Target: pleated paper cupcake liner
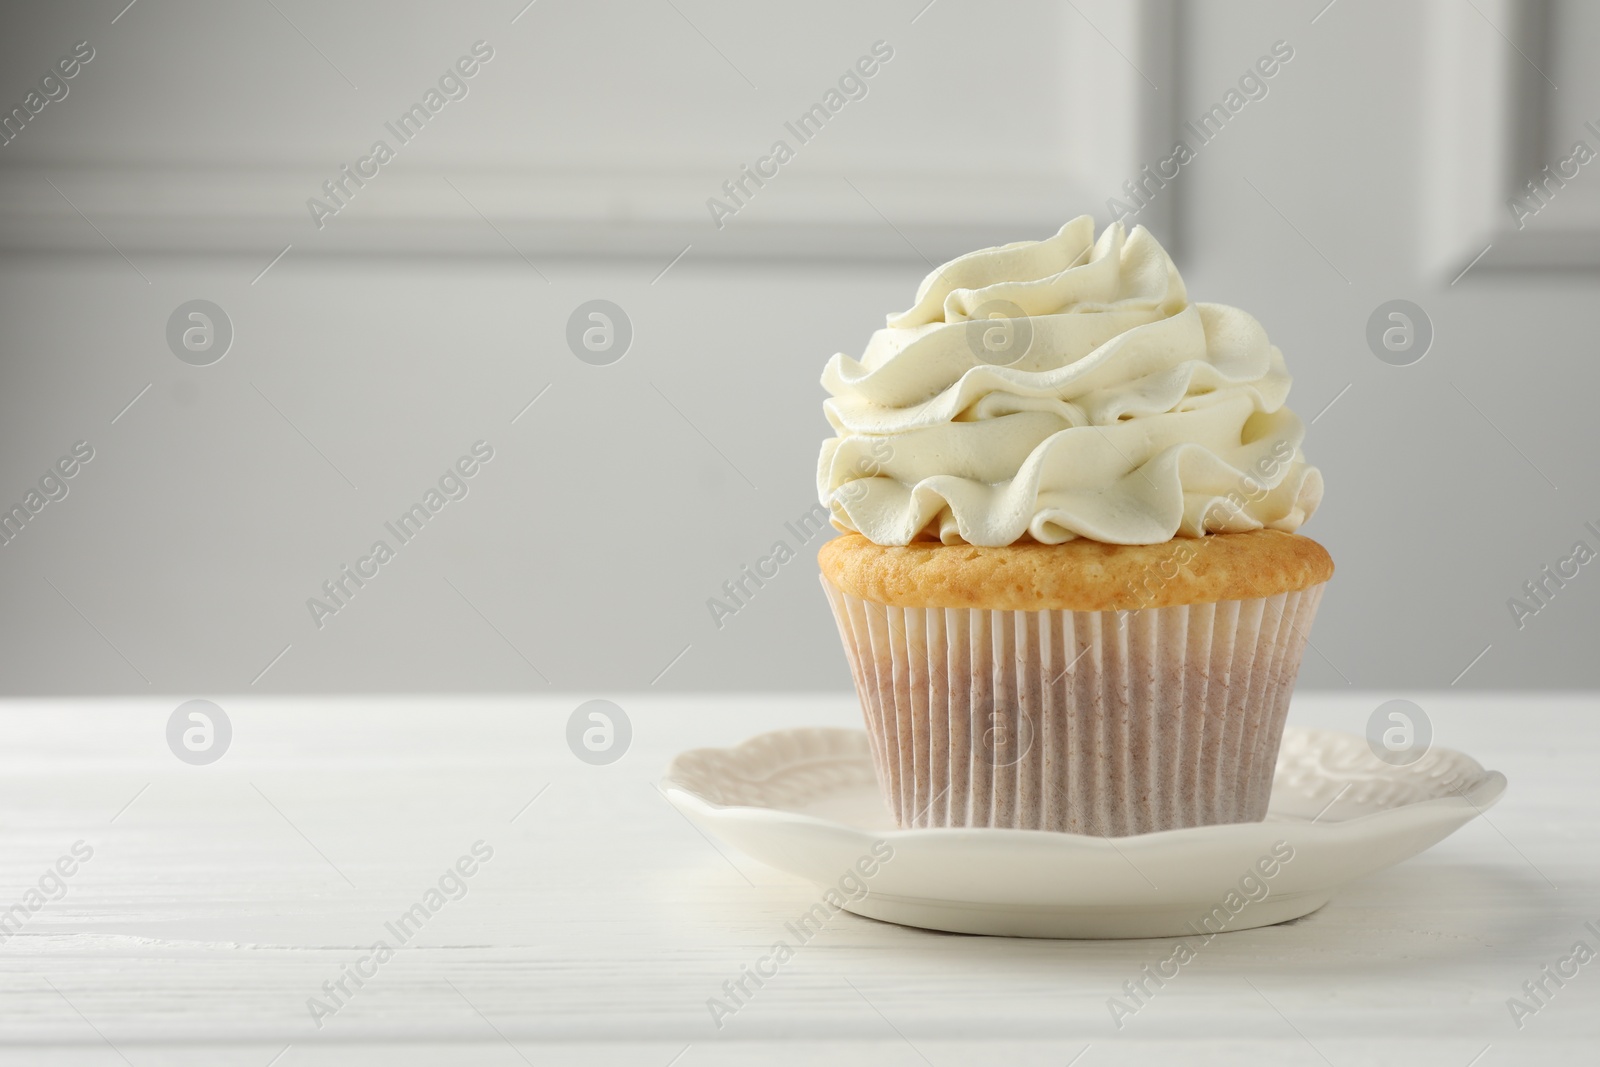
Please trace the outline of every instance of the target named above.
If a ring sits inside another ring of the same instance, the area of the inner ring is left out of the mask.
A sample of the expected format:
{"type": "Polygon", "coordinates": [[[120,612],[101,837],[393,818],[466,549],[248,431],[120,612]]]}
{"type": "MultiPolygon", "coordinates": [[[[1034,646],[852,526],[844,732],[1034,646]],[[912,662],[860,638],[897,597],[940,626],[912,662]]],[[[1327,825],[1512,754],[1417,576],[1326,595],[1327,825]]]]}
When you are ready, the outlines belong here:
{"type": "Polygon", "coordinates": [[[1260,599],[1105,612],[896,608],[849,595],[824,578],[865,716],[880,787],[900,827],[998,827],[1118,836],[1201,825],[1259,821],[1266,815],[1274,768],[1291,694],[1323,586],[1260,599]]]}

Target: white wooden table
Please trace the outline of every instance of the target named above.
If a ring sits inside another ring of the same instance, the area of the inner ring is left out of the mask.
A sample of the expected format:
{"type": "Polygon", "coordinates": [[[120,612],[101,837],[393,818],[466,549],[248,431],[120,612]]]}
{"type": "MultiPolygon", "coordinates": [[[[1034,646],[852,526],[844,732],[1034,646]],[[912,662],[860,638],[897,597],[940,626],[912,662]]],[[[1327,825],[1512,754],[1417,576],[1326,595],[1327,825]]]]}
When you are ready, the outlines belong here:
{"type": "MultiPolygon", "coordinates": [[[[13,920],[0,943],[0,1064],[204,1064],[290,1067],[340,1063],[614,1063],[656,1067],[738,1063],[1021,1064],[1225,1063],[1482,1065],[1594,1061],[1600,1029],[1600,959],[1583,966],[1517,1029],[1506,1002],[1583,940],[1600,952],[1600,866],[1600,725],[1594,696],[1411,695],[1431,717],[1437,743],[1464,750],[1511,779],[1501,806],[1425,855],[1354,885],[1323,910],[1294,924],[1220,936],[1118,1031],[1106,1003],[1144,965],[1170,955],[1171,942],[1046,942],[939,935],[840,915],[719,1031],[705,1002],[770,947],[817,896],[814,887],[711,845],[652,786],[672,753],[794,724],[854,724],[853,697],[615,698],[633,720],[632,748],[612,766],[584,765],[565,744],[566,718],[583,699],[220,699],[235,732],[227,755],[210,766],[187,766],[167,750],[165,723],[180,699],[1,703],[0,910],[43,884],[51,900],[13,920]],[[385,962],[362,961],[387,928],[481,840],[490,857],[385,962]],[[307,1002],[357,964],[371,975],[318,1028],[307,1002]],[[94,853],[59,882],[47,873],[80,842],[94,853]]],[[[1292,721],[1359,732],[1384,694],[1302,695],[1292,721]]]]}

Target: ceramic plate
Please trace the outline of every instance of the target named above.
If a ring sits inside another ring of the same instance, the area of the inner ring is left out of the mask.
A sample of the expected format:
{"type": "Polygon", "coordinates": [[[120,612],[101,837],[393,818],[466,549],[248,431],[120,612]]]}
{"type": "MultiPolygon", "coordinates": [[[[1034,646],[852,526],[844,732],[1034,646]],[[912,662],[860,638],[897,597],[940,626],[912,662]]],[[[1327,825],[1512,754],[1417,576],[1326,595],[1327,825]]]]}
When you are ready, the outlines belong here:
{"type": "Polygon", "coordinates": [[[662,784],[667,797],[702,829],[762,862],[835,890],[832,898],[856,914],[911,926],[974,934],[1070,938],[1161,937],[1248,929],[1298,918],[1323,906],[1344,884],[1409,858],[1435,844],[1497,802],[1507,781],[1463,754],[1435,748],[1405,767],[1379,760],[1358,735],[1290,728],[1284,732],[1267,821],[1166,831],[1114,839],[1010,829],[897,829],[878,791],[864,730],[807,728],[766,733],[733,748],[692,750],[675,757],[662,784]]]}

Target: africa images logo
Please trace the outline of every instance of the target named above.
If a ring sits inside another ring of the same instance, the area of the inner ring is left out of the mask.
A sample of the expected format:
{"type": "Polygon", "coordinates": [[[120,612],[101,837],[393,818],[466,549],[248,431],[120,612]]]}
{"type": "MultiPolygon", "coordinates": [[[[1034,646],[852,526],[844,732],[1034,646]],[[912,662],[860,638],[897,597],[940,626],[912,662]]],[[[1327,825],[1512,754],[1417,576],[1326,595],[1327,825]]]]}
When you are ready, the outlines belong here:
{"type": "Polygon", "coordinates": [[[494,57],[494,49],[484,39],[473,43],[469,55],[463,55],[437,79],[437,87],[427,87],[421,98],[392,121],[385,122],[384,126],[396,141],[394,147],[381,137],[373,142],[367,155],[358,158],[353,166],[343,163],[335,177],[324,182],[321,188],[326,200],[316,197],[307,198],[306,204],[311,220],[319,231],[325,227],[327,219],[340,213],[368,181],[376,178],[383,167],[397,157],[397,147],[408,144],[419,135],[430,120],[441,112],[449,102],[465,99],[470,90],[468,82],[494,57]]]}
{"type": "Polygon", "coordinates": [[[494,456],[494,449],[487,441],[480,440],[471,445],[471,455],[463,455],[439,477],[436,487],[428,488],[419,502],[412,505],[393,521],[384,523],[385,530],[394,538],[394,546],[384,537],[374,541],[367,554],[342,567],[335,577],[321,583],[325,600],[314,596],[306,599],[306,606],[317,629],[324,628],[326,618],[336,615],[349,604],[359,590],[381,573],[381,568],[396,557],[399,547],[408,544],[420,534],[427,523],[451,502],[465,499],[470,490],[469,482],[494,456]]]}

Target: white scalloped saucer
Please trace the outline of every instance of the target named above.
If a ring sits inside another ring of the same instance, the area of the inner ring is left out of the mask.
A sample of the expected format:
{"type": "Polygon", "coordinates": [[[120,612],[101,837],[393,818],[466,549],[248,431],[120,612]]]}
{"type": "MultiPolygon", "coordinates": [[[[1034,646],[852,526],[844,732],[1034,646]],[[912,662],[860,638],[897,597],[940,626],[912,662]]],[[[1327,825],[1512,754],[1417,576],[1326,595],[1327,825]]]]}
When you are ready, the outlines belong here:
{"type": "Polygon", "coordinates": [[[910,926],[972,934],[1067,938],[1163,937],[1247,929],[1296,919],[1321,907],[1345,884],[1421,853],[1497,802],[1507,780],[1461,753],[1435,748],[1407,767],[1380,761],[1358,735],[1290,728],[1285,731],[1266,822],[1192,828],[1111,839],[1050,832],[1001,829],[897,829],[877,789],[866,733],[858,729],[806,728],[765,733],[733,748],[688,750],[674,758],[662,782],[665,795],[698,826],[763,862],[823,886],[836,887],[864,856],[866,894],[844,904],[856,914],[910,926]],[[872,848],[880,840],[893,850],[892,858],[877,863],[872,848]]]}

